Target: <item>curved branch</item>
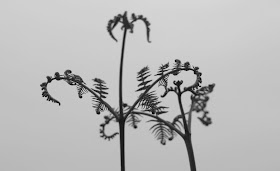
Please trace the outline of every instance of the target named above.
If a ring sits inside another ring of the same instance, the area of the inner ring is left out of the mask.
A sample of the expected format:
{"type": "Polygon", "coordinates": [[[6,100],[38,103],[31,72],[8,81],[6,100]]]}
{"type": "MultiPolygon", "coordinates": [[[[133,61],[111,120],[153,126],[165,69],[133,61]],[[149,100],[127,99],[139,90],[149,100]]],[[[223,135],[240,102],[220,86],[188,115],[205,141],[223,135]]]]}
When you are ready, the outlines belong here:
{"type": "Polygon", "coordinates": [[[115,112],[113,108],[105,101],[96,94],[92,89],[88,87],[84,84],[81,82],[74,79],[69,79],[68,77],[62,76],[58,76],[60,77],[52,78],[49,80],[48,81],[49,84],[52,80],[67,80],[73,82],[74,82],[79,85],[86,89],[87,90],[95,96],[98,100],[104,104],[111,113],[115,116],[117,120],[119,119],[117,114],[115,112]]]}

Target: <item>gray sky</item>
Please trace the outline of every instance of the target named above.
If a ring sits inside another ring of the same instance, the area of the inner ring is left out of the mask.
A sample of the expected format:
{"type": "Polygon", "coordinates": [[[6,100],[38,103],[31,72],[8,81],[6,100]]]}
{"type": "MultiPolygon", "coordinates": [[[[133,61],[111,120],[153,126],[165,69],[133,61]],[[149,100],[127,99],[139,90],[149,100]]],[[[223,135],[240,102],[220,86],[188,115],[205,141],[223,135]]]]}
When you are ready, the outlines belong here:
{"type": "MultiPolygon", "coordinates": [[[[179,0],[167,1],[135,0],[125,1],[53,0],[44,1],[28,0],[2,0],[0,4],[0,72],[2,72],[0,122],[0,171],[61,171],[120,170],[119,153],[119,136],[109,142],[99,138],[99,125],[103,120],[103,116],[96,115],[89,95],[80,100],[77,96],[76,89],[63,82],[55,82],[49,87],[50,93],[62,103],[60,107],[56,104],[48,102],[41,95],[40,84],[46,81],[46,75],[52,75],[57,71],[61,73],[68,69],[81,76],[88,85],[92,84],[91,79],[96,77],[105,80],[110,90],[108,101],[116,108],[118,103],[118,72],[121,43],[114,42],[109,36],[106,30],[107,21],[126,10],[130,13],[143,14],[151,23],[151,44],[146,42],[145,28],[142,23],[135,24],[134,34],[128,34],[125,58],[124,79],[124,101],[132,103],[138,94],[133,92],[137,89],[136,72],[147,65],[155,72],[160,65],[178,58],[200,67],[204,85],[216,83],[215,91],[211,94],[208,108],[214,124],[205,128],[197,119],[193,119],[193,144],[198,171],[248,171],[279,170],[280,145],[279,130],[279,89],[280,22],[280,2],[275,0],[260,1],[238,0],[234,1],[216,0],[185,1],[179,0]]],[[[187,154],[183,141],[178,137],[163,147],[148,130],[150,126],[144,122],[136,130],[126,127],[126,166],[128,171],[157,170],[167,171],[171,170],[182,171],[189,170],[187,154]]],[[[175,107],[176,112],[177,104],[173,95],[165,99],[165,103],[175,107]]],[[[115,31],[116,38],[121,39],[122,33],[118,27],[115,31]]],[[[111,131],[117,130],[116,125],[111,127],[111,131]]]]}

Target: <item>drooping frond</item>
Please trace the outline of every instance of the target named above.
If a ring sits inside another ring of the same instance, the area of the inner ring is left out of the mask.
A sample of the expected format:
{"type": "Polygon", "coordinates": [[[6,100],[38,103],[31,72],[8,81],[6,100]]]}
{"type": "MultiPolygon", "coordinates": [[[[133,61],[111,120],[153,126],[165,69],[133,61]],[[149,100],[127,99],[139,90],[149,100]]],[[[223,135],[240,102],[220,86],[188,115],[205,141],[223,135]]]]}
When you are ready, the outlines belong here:
{"type": "Polygon", "coordinates": [[[135,128],[136,129],[137,128],[137,124],[141,121],[138,116],[142,116],[141,115],[133,113],[129,114],[127,119],[126,122],[130,124],[128,125],[131,126],[135,128]]]}
{"type": "Polygon", "coordinates": [[[51,82],[52,78],[49,76],[47,76],[48,82],[45,82],[40,85],[41,86],[41,90],[43,90],[42,95],[42,96],[47,98],[47,100],[53,102],[54,103],[58,103],[60,106],[60,102],[54,98],[50,95],[47,89],[47,84],[51,82]]]}
{"type": "Polygon", "coordinates": [[[108,135],[105,133],[105,129],[106,125],[108,125],[111,121],[115,119],[115,117],[111,115],[107,116],[104,116],[105,122],[101,124],[100,125],[101,129],[100,127],[100,137],[104,138],[106,140],[108,139],[109,141],[115,137],[115,136],[119,134],[120,133],[116,132],[110,135],[108,135]]]}
{"type": "Polygon", "coordinates": [[[161,144],[164,145],[166,144],[166,140],[170,138],[171,136],[172,138],[172,135],[168,126],[166,126],[163,122],[156,120],[150,120],[146,122],[156,122],[156,124],[151,127],[150,130],[152,130],[152,134],[153,132],[157,140],[160,140],[161,144]]]}
{"type": "Polygon", "coordinates": [[[42,96],[47,98],[48,101],[53,101],[51,102],[58,103],[60,106],[60,102],[51,96],[48,91],[47,88],[48,83],[55,79],[56,80],[62,80],[66,81],[69,85],[74,85],[77,87],[78,95],[81,99],[82,97],[82,95],[88,92],[87,89],[82,86],[82,84],[85,84],[80,76],[73,74],[72,74],[71,70],[66,70],[64,73],[64,75],[61,75],[57,72],[55,72],[54,77],[47,76],[47,82],[41,84],[42,90],[43,90],[42,95],[42,96]]]}
{"type": "Polygon", "coordinates": [[[146,67],[142,68],[137,74],[137,80],[141,83],[138,85],[139,89],[135,91],[140,91],[145,90],[150,87],[149,83],[153,80],[147,80],[147,78],[151,75],[149,69],[147,65],[146,67]]]}
{"type": "Polygon", "coordinates": [[[115,15],[114,19],[109,20],[108,24],[107,25],[107,30],[109,34],[111,37],[112,38],[116,41],[118,40],[114,37],[112,30],[113,32],[113,30],[117,25],[120,21],[121,22],[122,15],[120,14],[116,16],[115,15]]]}
{"type": "MultiPolygon", "coordinates": [[[[105,91],[108,89],[105,84],[107,84],[104,81],[98,78],[93,79],[94,83],[95,81],[94,88],[92,90],[98,94],[101,99],[107,98],[106,97],[107,94],[109,94],[105,91]]],[[[97,114],[101,114],[99,113],[108,109],[107,108],[96,96],[92,96],[93,102],[93,106],[95,109],[97,114]]]]}
{"type": "Polygon", "coordinates": [[[150,44],[151,43],[150,38],[150,25],[151,25],[149,21],[148,22],[147,18],[143,17],[143,15],[135,15],[133,12],[132,17],[132,22],[131,23],[135,22],[135,21],[139,20],[143,21],[146,27],[147,40],[150,44]]]}

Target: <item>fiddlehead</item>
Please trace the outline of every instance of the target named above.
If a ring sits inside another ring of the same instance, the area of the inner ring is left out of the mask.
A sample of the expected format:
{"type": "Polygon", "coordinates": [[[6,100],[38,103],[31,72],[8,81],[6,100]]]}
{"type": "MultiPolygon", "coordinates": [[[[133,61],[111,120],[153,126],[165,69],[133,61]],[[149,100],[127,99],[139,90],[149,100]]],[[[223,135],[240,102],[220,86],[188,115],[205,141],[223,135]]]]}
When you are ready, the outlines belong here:
{"type": "Polygon", "coordinates": [[[105,129],[106,125],[108,125],[111,121],[115,120],[116,121],[115,117],[112,115],[108,115],[110,116],[104,116],[105,122],[101,124],[100,125],[101,129],[100,127],[100,137],[104,138],[106,140],[108,139],[109,141],[115,137],[115,136],[119,134],[120,133],[116,132],[110,135],[108,135],[105,133],[105,129]]]}
{"type": "Polygon", "coordinates": [[[48,81],[43,83],[40,85],[42,90],[43,90],[42,95],[42,96],[47,98],[47,100],[53,102],[54,103],[58,103],[60,106],[60,102],[54,98],[50,95],[47,89],[47,85],[52,81],[52,78],[48,76],[47,77],[48,81]]]}
{"type": "Polygon", "coordinates": [[[45,82],[40,85],[43,91],[42,94],[42,96],[47,98],[48,101],[53,101],[51,102],[58,103],[60,106],[60,102],[54,98],[50,95],[47,89],[47,85],[53,81],[51,80],[62,80],[66,81],[69,85],[75,85],[77,89],[78,95],[81,99],[83,97],[81,96],[89,91],[80,85],[82,84],[86,85],[85,84],[83,80],[80,76],[73,74],[72,74],[71,70],[66,70],[64,73],[64,75],[61,75],[57,72],[55,73],[53,79],[51,76],[47,76],[47,82],[45,82]]]}

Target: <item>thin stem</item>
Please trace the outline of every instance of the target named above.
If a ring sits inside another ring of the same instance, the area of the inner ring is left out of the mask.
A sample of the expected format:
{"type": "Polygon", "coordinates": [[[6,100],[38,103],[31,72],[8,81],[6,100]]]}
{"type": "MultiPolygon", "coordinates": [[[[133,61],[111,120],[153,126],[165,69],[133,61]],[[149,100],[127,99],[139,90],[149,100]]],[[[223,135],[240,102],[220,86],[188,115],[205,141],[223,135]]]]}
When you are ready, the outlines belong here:
{"type": "Polygon", "coordinates": [[[127,29],[125,26],[124,30],[122,46],[121,57],[120,65],[119,82],[119,107],[120,113],[119,120],[119,124],[120,142],[120,146],[121,164],[121,171],[125,171],[125,135],[124,136],[125,121],[123,115],[123,95],[122,91],[123,73],[123,62],[124,58],[125,44],[127,29]]]}
{"type": "Polygon", "coordinates": [[[177,95],[178,97],[178,101],[182,117],[185,131],[185,136],[190,135],[190,132],[189,132],[187,123],[184,110],[183,108],[181,96],[182,95],[181,92],[179,85],[178,87],[178,91],[177,95]]]}
{"type": "Polygon", "coordinates": [[[121,171],[125,171],[125,124],[123,120],[121,120],[119,121],[119,125],[120,141],[120,146],[121,162],[121,171]]]}
{"type": "Polygon", "coordinates": [[[193,104],[191,104],[191,106],[188,116],[188,128],[190,135],[191,133],[191,126],[192,116],[193,104]]]}
{"type": "Polygon", "coordinates": [[[196,171],[196,167],[194,154],[191,140],[191,135],[188,136],[188,137],[184,139],[188,154],[189,162],[191,171],[196,171]]]}
{"type": "Polygon", "coordinates": [[[124,28],[123,40],[122,45],[121,58],[120,65],[119,80],[119,103],[120,115],[120,119],[124,118],[123,117],[123,99],[122,86],[123,78],[122,80],[123,74],[123,62],[124,56],[125,46],[126,36],[127,30],[128,29],[124,28]]]}

